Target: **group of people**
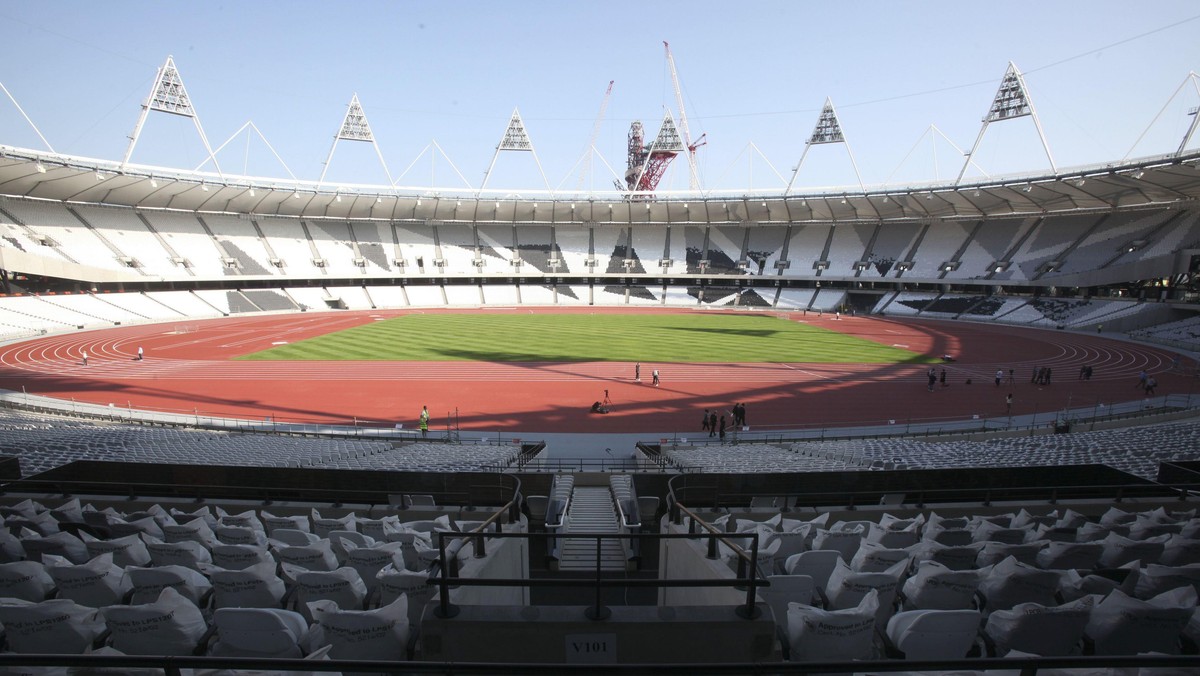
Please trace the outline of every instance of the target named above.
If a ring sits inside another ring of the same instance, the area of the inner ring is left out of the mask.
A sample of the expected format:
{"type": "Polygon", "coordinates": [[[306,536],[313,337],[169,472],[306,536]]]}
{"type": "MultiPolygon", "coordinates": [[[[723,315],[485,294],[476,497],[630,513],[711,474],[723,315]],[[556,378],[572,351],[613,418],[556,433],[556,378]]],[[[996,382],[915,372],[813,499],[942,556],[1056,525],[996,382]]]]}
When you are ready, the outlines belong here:
{"type": "MultiPolygon", "coordinates": [[[[705,409],[702,418],[702,431],[707,431],[709,437],[719,437],[719,439],[724,440],[727,428],[726,416],[722,414],[718,416],[718,410],[705,409]]],[[[728,412],[732,420],[732,426],[744,426],[746,422],[746,406],[742,403],[736,403],[728,412]]]]}
{"type": "MultiPolygon", "coordinates": [[[[652,385],[656,387],[660,386],[660,374],[657,368],[652,370],[652,385]]],[[[634,379],[637,383],[641,381],[640,375],[641,369],[640,362],[636,362],[634,368],[635,372],[634,379]]]]}
{"type": "Polygon", "coordinates": [[[1142,370],[1139,374],[1139,381],[1137,386],[1143,390],[1146,396],[1154,396],[1157,385],[1157,380],[1145,370],[1142,370]]]}
{"type": "Polygon", "coordinates": [[[1079,379],[1085,381],[1089,381],[1093,374],[1093,366],[1084,364],[1081,368],[1079,375],[1079,379]]]}
{"type": "Polygon", "coordinates": [[[927,372],[928,388],[929,391],[933,391],[936,385],[940,382],[942,387],[948,387],[946,369],[941,369],[940,374],[932,367],[930,367],[927,372]]]}
{"type": "Polygon", "coordinates": [[[1045,385],[1047,386],[1051,384],[1052,370],[1050,367],[1039,367],[1034,369],[1031,380],[1031,383],[1039,385],[1045,385]]]}

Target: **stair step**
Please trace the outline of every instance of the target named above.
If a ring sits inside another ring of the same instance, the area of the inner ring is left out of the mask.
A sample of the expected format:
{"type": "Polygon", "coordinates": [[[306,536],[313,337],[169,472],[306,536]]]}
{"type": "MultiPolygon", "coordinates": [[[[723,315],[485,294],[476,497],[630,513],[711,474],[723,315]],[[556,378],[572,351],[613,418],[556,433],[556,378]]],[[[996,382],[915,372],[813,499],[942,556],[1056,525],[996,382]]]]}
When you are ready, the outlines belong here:
{"type": "Polygon", "coordinates": [[[597,548],[595,538],[571,538],[569,533],[619,533],[619,525],[610,491],[604,487],[576,487],[573,491],[563,543],[561,549],[560,570],[596,570],[598,562],[600,570],[619,571],[625,569],[625,557],[621,542],[617,539],[602,539],[600,545],[599,562],[597,558],[597,548]]]}

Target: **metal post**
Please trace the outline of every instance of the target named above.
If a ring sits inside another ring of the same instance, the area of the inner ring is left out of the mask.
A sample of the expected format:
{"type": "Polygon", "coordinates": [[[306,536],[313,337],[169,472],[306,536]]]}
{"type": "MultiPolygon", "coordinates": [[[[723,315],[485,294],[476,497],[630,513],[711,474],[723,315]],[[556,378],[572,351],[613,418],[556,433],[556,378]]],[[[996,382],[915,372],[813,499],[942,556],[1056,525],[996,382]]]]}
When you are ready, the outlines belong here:
{"type": "Polygon", "coordinates": [[[611,615],[611,610],[602,605],[601,568],[601,552],[602,536],[596,536],[596,556],[595,579],[595,605],[589,608],[585,611],[585,615],[588,619],[595,620],[601,620],[608,619],[611,615]]]}
{"type": "MultiPolygon", "coordinates": [[[[747,587],[747,598],[745,606],[739,606],[735,612],[741,617],[745,619],[755,619],[761,612],[755,607],[757,561],[757,557],[759,542],[758,537],[753,537],[751,544],[751,562],[749,565],[750,571],[748,576],[749,580],[747,587]]],[[[739,561],[745,561],[739,557],[739,561]]]]}
{"type": "Polygon", "coordinates": [[[459,609],[450,603],[449,596],[449,566],[446,558],[445,533],[438,533],[439,558],[442,564],[439,585],[439,605],[435,612],[438,617],[447,619],[455,617],[459,613],[459,609]]]}

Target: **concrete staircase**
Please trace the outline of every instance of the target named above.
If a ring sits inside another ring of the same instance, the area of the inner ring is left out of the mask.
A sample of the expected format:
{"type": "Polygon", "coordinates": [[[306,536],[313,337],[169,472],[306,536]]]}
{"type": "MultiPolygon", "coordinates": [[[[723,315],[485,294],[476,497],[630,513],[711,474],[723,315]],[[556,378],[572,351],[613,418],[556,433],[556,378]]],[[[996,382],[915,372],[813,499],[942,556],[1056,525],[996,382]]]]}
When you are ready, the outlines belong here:
{"type": "MultiPolygon", "coordinates": [[[[559,571],[594,571],[597,566],[596,540],[592,538],[571,538],[570,533],[619,533],[619,525],[610,489],[606,487],[586,487],[576,486],[573,491],[559,565],[559,571]]],[[[626,566],[624,550],[619,539],[602,539],[600,550],[600,569],[604,571],[624,571],[626,566]]]]}

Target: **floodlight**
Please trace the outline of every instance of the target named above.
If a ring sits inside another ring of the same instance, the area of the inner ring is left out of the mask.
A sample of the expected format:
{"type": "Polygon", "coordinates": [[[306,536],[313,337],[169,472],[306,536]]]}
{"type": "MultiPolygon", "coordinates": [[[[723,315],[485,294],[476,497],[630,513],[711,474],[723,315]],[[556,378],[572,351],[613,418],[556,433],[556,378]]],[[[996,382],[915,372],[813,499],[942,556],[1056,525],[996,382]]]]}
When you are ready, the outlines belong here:
{"type": "Polygon", "coordinates": [[[1140,170],[1136,170],[1131,176],[1135,179],[1141,179],[1144,173],[1144,172],[1140,170]]]}
{"type": "Polygon", "coordinates": [[[249,195],[252,197],[254,197],[256,196],[256,192],[252,187],[249,191],[249,195]]]}
{"type": "Polygon", "coordinates": [[[209,191],[209,189],[207,185],[202,183],[200,187],[202,191],[207,192],[209,191]]]}
{"type": "Polygon", "coordinates": [[[97,171],[95,175],[97,181],[103,181],[105,177],[104,176],[101,172],[97,171]]]}
{"type": "Polygon", "coordinates": [[[150,184],[152,188],[157,188],[158,186],[158,182],[154,179],[153,178],[150,180],[150,184]]]}
{"type": "Polygon", "coordinates": [[[39,162],[35,166],[38,173],[42,173],[43,174],[47,172],[47,170],[44,165],[39,162]]]}

